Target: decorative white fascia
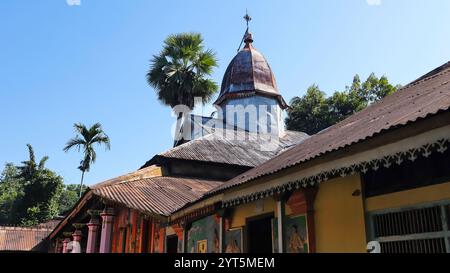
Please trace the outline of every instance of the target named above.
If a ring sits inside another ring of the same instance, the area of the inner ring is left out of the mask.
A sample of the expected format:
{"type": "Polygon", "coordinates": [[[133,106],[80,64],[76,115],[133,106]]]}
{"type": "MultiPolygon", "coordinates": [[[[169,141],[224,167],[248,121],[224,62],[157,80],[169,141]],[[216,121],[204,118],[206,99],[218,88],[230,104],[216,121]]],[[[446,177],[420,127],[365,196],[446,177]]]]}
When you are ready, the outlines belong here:
{"type": "Polygon", "coordinates": [[[382,167],[388,168],[394,165],[400,165],[408,161],[413,162],[420,157],[428,158],[433,153],[444,153],[450,145],[450,125],[436,129],[386,145],[346,157],[320,164],[314,166],[300,171],[292,175],[288,175],[284,178],[278,179],[239,190],[237,189],[228,193],[224,193],[224,198],[222,204],[224,208],[252,202],[256,200],[279,194],[284,192],[316,185],[329,179],[339,176],[344,177],[360,173],[365,173],[370,170],[375,171],[382,167]]]}

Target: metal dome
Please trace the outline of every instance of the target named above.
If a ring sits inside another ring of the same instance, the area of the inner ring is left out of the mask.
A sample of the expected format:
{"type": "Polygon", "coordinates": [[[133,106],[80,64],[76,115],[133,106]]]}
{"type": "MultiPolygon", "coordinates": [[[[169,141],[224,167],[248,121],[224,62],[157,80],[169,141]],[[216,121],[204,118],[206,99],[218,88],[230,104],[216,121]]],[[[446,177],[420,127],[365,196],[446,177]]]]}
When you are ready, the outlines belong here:
{"type": "Polygon", "coordinates": [[[253,96],[258,95],[275,98],[283,109],[288,106],[278,91],[274,75],[267,61],[263,55],[252,46],[253,39],[252,34],[247,32],[245,36],[245,45],[243,49],[239,51],[230,63],[227,68],[222,81],[221,90],[218,98],[214,104],[220,105],[227,99],[253,96]]]}

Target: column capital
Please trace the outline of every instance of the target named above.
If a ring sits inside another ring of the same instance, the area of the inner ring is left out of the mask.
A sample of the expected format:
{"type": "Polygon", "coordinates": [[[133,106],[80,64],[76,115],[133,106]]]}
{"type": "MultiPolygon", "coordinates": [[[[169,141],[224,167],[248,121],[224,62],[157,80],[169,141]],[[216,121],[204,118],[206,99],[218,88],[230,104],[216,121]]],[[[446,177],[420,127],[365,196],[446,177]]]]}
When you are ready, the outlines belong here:
{"type": "Polygon", "coordinates": [[[110,216],[114,216],[115,214],[115,212],[113,208],[109,207],[108,207],[104,209],[100,214],[101,217],[110,216]]]}
{"type": "Polygon", "coordinates": [[[93,227],[97,227],[100,226],[100,220],[96,217],[91,217],[90,221],[85,225],[90,229],[93,227]]]}
{"type": "Polygon", "coordinates": [[[79,241],[77,242],[81,241],[81,239],[83,235],[81,230],[75,230],[73,234],[72,235],[74,241],[79,241]]]}

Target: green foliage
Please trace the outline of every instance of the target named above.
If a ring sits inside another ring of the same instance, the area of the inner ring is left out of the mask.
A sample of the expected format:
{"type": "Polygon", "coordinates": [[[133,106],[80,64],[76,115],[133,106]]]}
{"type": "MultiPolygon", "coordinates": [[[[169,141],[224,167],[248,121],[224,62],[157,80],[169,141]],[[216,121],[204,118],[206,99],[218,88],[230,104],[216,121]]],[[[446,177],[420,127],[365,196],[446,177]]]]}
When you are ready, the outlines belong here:
{"type": "Polygon", "coordinates": [[[24,180],[19,177],[19,172],[18,168],[11,163],[7,163],[0,177],[0,224],[10,224],[10,220],[14,217],[14,212],[16,200],[22,198],[24,193],[23,192],[24,180]]]}
{"type": "Polygon", "coordinates": [[[155,88],[160,101],[173,108],[177,105],[182,104],[188,106],[191,110],[194,106],[194,97],[201,97],[204,102],[208,102],[212,97],[218,88],[217,84],[212,80],[207,78],[212,72],[214,67],[217,67],[217,60],[213,51],[209,49],[205,50],[202,44],[203,40],[200,34],[196,33],[183,33],[171,35],[164,41],[163,49],[159,54],[152,57],[150,70],[147,74],[147,80],[150,86],[155,88]]]}
{"type": "Polygon", "coordinates": [[[325,127],[332,122],[330,119],[329,110],[330,112],[325,93],[321,91],[317,85],[313,85],[307,89],[307,93],[302,98],[298,97],[294,97],[291,102],[291,108],[292,108],[286,121],[287,129],[302,131],[309,133],[318,131],[325,127]]]}
{"type": "Polygon", "coordinates": [[[324,92],[316,85],[309,87],[306,93],[303,97],[294,97],[291,101],[291,109],[286,120],[287,129],[292,130],[301,131],[313,135],[332,125],[363,109],[369,105],[395,92],[400,86],[393,86],[385,76],[378,78],[372,73],[363,84],[357,74],[353,79],[352,85],[346,87],[345,91],[336,91],[332,96],[327,98],[324,92]]]}
{"type": "Polygon", "coordinates": [[[103,130],[100,123],[96,123],[88,129],[85,125],[77,122],[74,126],[77,136],[69,140],[63,150],[67,152],[72,149],[76,149],[78,152],[83,150],[83,157],[78,168],[82,173],[80,187],[79,197],[81,197],[84,176],[85,172],[89,172],[91,164],[95,163],[96,159],[95,145],[104,145],[108,151],[110,148],[110,139],[103,130]]]}
{"type": "MultiPolygon", "coordinates": [[[[80,185],[75,184],[71,184],[69,185],[64,185],[64,187],[59,200],[59,215],[66,215],[75,204],[78,201],[79,197],[80,185]]],[[[83,192],[87,190],[87,186],[83,186],[83,192]]]]}
{"type": "Polygon", "coordinates": [[[49,157],[45,157],[37,164],[32,146],[27,144],[29,152],[29,160],[21,162],[23,165],[16,167],[11,164],[6,165],[0,181],[1,211],[1,220],[6,224],[23,225],[30,226],[47,221],[58,215],[59,211],[59,200],[63,186],[63,179],[55,173],[44,166],[49,157]]]}

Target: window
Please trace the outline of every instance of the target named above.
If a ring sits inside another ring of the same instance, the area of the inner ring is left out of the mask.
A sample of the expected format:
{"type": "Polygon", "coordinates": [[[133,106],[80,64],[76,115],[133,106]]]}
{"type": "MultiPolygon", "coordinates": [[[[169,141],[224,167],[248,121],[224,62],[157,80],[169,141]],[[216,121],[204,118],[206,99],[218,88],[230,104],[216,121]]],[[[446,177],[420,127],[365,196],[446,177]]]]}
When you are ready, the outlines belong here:
{"type": "Polygon", "coordinates": [[[449,220],[450,202],[443,202],[425,205],[418,207],[410,207],[369,213],[371,235],[372,239],[380,242],[382,253],[450,253],[450,241],[449,220]]]}

